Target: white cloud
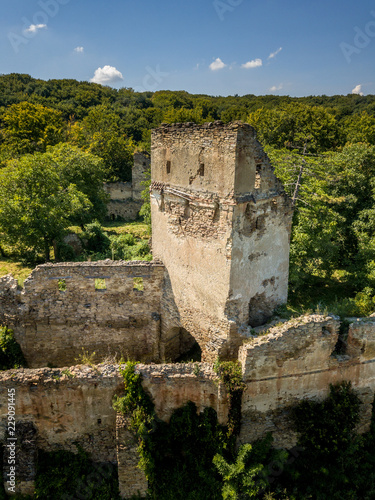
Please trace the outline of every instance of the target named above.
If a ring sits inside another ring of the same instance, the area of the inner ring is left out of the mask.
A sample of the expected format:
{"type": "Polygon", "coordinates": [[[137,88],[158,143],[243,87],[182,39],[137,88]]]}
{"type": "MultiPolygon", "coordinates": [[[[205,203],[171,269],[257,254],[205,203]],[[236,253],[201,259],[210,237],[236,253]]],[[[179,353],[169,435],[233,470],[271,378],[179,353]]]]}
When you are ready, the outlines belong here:
{"type": "Polygon", "coordinates": [[[212,71],[214,71],[222,69],[227,66],[220,58],[218,58],[210,64],[209,67],[212,71]]]}
{"type": "Polygon", "coordinates": [[[282,90],[283,86],[283,84],[281,84],[277,86],[276,85],[271,87],[269,90],[271,92],[275,92],[281,90],[282,90]]]}
{"type": "Polygon", "coordinates": [[[99,68],[95,70],[94,77],[90,81],[94,83],[103,84],[101,85],[111,84],[123,80],[123,74],[114,67],[107,65],[106,64],[103,68],[99,68]]]}
{"type": "Polygon", "coordinates": [[[361,92],[362,88],[362,85],[358,84],[360,85],[355,86],[354,90],[353,88],[352,90],[352,94],[356,94],[362,96],[364,95],[362,91],[361,92]]]}
{"type": "Polygon", "coordinates": [[[271,59],[275,57],[282,51],[282,47],[281,47],[274,52],[270,53],[270,56],[269,54],[268,59],[271,59]]]}
{"type": "Polygon", "coordinates": [[[34,25],[36,24],[31,24],[28,28],[23,31],[26,33],[33,33],[35,34],[41,29],[47,28],[47,25],[45,24],[40,24],[34,25]]]}
{"type": "Polygon", "coordinates": [[[262,59],[258,58],[247,62],[241,66],[242,68],[249,69],[259,67],[263,65],[262,59]]]}
{"type": "Polygon", "coordinates": [[[84,51],[84,47],[80,46],[77,47],[73,50],[78,53],[83,53],[84,51]]]}

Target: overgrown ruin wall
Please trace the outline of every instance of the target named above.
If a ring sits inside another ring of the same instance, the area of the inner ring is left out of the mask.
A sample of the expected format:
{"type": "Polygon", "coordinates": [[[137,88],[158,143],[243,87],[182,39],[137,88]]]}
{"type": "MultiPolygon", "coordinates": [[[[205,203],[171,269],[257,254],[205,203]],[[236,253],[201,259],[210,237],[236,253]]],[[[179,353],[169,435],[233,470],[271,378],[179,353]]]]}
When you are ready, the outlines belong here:
{"type": "Polygon", "coordinates": [[[116,182],[104,184],[104,190],[111,197],[107,205],[107,214],[110,219],[114,220],[119,218],[127,220],[135,220],[139,216],[139,212],[143,204],[142,192],[145,188],[143,183],[146,179],[146,174],[150,168],[150,155],[146,152],[138,152],[133,155],[134,162],[132,170],[132,182],[116,182]]]}
{"type": "Polygon", "coordinates": [[[117,358],[132,359],[146,362],[159,361],[161,299],[164,277],[164,266],[158,263],[142,262],[103,261],[92,263],[75,263],[47,264],[38,266],[24,283],[24,290],[18,290],[16,281],[9,276],[0,279],[0,323],[13,328],[26,358],[29,367],[62,366],[74,364],[80,360],[84,350],[90,355],[95,352],[95,360],[101,360],[116,354],[117,358]]]}
{"type": "MultiPolygon", "coordinates": [[[[123,384],[118,365],[100,365],[94,368],[86,366],[76,366],[64,369],[38,369],[12,370],[0,373],[0,441],[5,444],[7,423],[7,397],[8,389],[15,389],[17,432],[26,427],[33,429],[32,444],[26,457],[23,449],[23,464],[17,463],[17,477],[20,483],[18,487],[23,493],[32,492],[38,448],[48,451],[63,450],[77,452],[77,445],[81,446],[90,456],[93,461],[100,463],[118,463],[120,488],[125,498],[147,490],[147,484],[143,474],[138,468],[137,446],[127,427],[127,422],[113,410],[112,404],[114,396],[123,394],[123,384]]],[[[199,363],[199,373],[194,373],[194,364],[183,365],[137,365],[136,370],[143,375],[144,387],[153,397],[159,418],[168,421],[173,411],[190,401],[195,403],[200,412],[206,407],[213,407],[217,412],[221,423],[225,423],[227,416],[227,406],[223,389],[209,365],[199,363]]],[[[5,463],[4,478],[9,468],[5,463]]],[[[17,451],[21,451],[21,439],[19,433],[20,442],[17,451]]],[[[100,474],[99,467],[96,474],[100,474]]]]}
{"type": "Polygon", "coordinates": [[[359,429],[362,433],[369,428],[375,389],[375,323],[374,319],[358,320],[350,325],[347,339],[343,340],[345,354],[337,354],[336,346],[338,341],[340,324],[337,318],[313,315],[296,319],[279,326],[271,328],[268,334],[251,340],[240,348],[239,357],[246,386],[242,403],[242,422],[240,440],[244,442],[250,442],[263,436],[268,432],[274,432],[275,446],[290,448],[296,444],[296,436],[292,428],[290,410],[301,399],[323,399],[329,393],[329,385],[344,381],[350,381],[363,402],[361,420],[359,429]]]}
{"type": "MultiPolygon", "coordinates": [[[[273,433],[275,446],[291,448],[297,443],[291,418],[291,408],[304,398],[321,400],[328,394],[329,384],[349,380],[363,403],[358,431],[365,432],[369,427],[375,388],[375,319],[357,320],[350,325],[345,347],[346,353],[338,355],[335,349],[339,335],[339,322],[336,318],[313,315],[292,320],[271,328],[269,332],[251,339],[241,347],[239,357],[246,386],[242,401],[242,423],[239,443],[251,442],[262,437],[269,431],[273,433]]],[[[47,450],[65,449],[75,451],[77,442],[88,452],[94,461],[118,463],[120,487],[124,497],[129,497],[138,490],[144,493],[148,487],[145,478],[137,467],[136,444],[123,417],[117,416],[112,407],[113,396],[123,394],[123,383],[116,365],[100,365],[94,368],[78,366],[67,369],[41,369],[11,370],[0,374],[0,440],[4,443],[7,414],[7,389],[16,390],[16,421],[34,430],[35,447],[47,450]]],[[[209,406],[215,409],[220,423],[225,424],[228,416],[228,400],[226,391],[208,363],[186,363],[165,365],[136,365],[136,372],[142,375],[144,389],[152,396],[158,417],[167,422],[174,410],[191,401],[197,405],[198,412],[209,406]]],[[[25,490],[31,487],[30,468],[23,473],[20,469],[20,478],[26,477],[25,490]]],[[[30,449],[29,464],[35,453],[30,449]]]]}

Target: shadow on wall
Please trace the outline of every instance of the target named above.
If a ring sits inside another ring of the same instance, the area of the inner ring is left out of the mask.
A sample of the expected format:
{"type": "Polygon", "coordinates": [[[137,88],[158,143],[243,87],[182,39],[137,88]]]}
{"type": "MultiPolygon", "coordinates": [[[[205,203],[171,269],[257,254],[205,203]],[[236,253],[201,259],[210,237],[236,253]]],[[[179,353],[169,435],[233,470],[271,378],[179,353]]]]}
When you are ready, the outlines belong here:
{"type": "Polygon", "coordinates": [[[163,362],[173,362],[196,361],[201,361],[202,351],[197,341],[188,331],[181,327],[172,327],[166,334],[162,334],[161,347],[163,362]]]}

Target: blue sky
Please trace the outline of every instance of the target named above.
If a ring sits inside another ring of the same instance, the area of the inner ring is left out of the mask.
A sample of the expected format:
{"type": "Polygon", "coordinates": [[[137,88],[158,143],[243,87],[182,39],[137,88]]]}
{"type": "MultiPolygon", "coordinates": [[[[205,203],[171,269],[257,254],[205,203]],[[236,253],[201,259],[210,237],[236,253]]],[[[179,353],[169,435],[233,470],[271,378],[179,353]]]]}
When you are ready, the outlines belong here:
{"type": "Polygon", "coordinates": [[[164,0],[2,0],[2,13],[0,21],[0,73],[26,73],[40,79],[65,78],[93,81],[115,87],[131,87],[137,90],[185,90],[189,92],[216,95],[272,94],[297,96],[346,94],[351,93],[375,94],[375,3],[368,0],[317,0],[310,2],[302,0],[164,0]]]}

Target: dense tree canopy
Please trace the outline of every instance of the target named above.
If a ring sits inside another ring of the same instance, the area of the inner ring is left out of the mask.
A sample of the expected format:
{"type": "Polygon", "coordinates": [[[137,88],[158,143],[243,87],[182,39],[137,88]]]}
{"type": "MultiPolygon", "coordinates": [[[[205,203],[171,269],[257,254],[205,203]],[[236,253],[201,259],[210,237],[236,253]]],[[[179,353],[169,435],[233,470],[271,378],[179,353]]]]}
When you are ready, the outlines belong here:
{"type": "Polygon", "coordinates": [[[50,258],[50,248],[55,240],[59,239],[66,228],[74,222],[89,220],[103,211],[106,198],[102,186],[103,169],[102,162],[99,158],[67,145],[60,145],[49,148],[47,152],[25,155],[21,158],[10,162],[0,170],[0,228],[1,240],[18,248],[22,251],[43,252],[46,260],[50,258]]]}
{"type": "Polygon", "coordinates": [[[5,159],[22,156],[23,154],[32,153],[36,151],[44,152],[47,146],[56,144],[64,139],[64,125],[61,113],[53,109],[48,108],[38,104],[34,104],[27,102],[22,102],[12,105],[6,109],[2,116],[3,126],[1,130],[1,156],[5,159]]]}

